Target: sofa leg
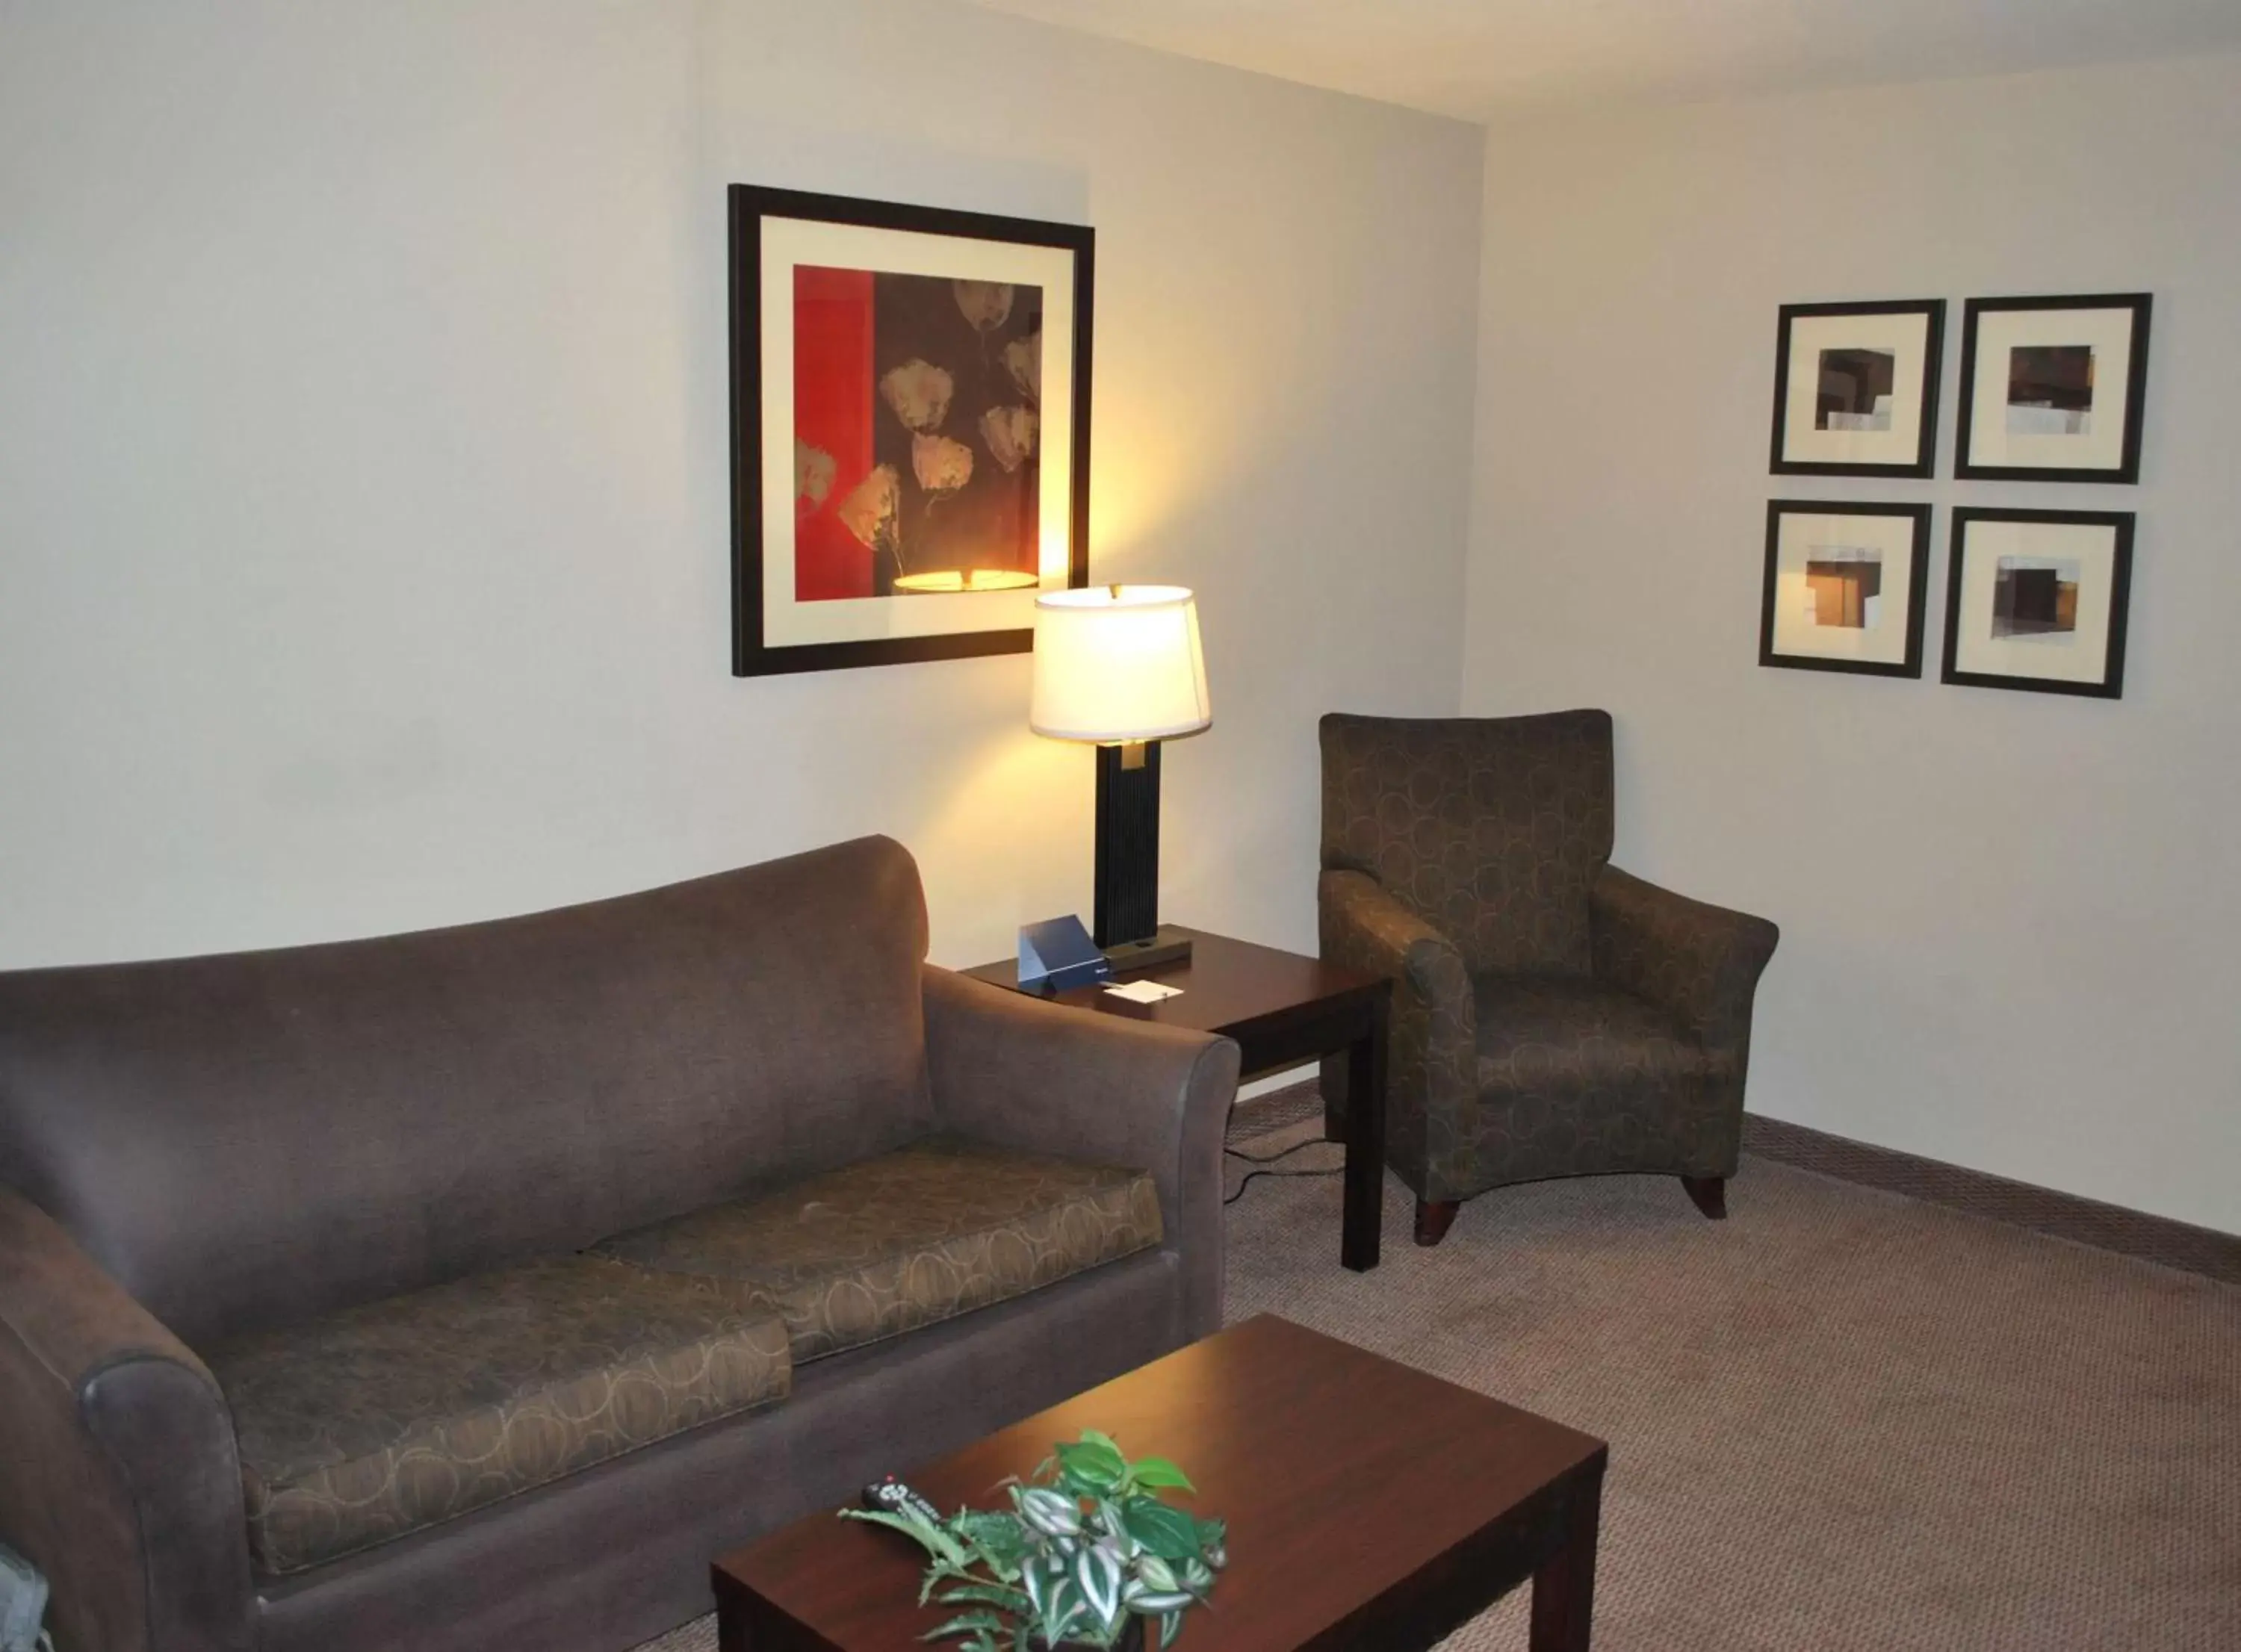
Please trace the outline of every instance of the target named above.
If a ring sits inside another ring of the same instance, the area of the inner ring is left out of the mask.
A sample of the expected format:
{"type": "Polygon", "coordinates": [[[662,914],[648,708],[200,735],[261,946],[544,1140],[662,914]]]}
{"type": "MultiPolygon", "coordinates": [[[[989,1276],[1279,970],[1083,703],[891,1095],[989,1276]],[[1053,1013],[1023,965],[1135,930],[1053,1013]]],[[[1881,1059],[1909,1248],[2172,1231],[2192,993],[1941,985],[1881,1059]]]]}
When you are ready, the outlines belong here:
{"type": "Polygon", "coordinates": [[[1415,1208],[1415,1242],[1420,1247],[1428,1247],[1437,1246],[1446,1236],[1460,1209],[1460,1201],[1433,1201],[1418,1199],[1415,1208]]]}
{"type": "Polygon", "coordinates": [[[1725,1203],[1725,1177],[1698,1177],[1683,1175],[1680,1179],[1689,1198],[1706,1218],[1716,1221],[1725,1219],[1727,1214],[1725,1203]]]}

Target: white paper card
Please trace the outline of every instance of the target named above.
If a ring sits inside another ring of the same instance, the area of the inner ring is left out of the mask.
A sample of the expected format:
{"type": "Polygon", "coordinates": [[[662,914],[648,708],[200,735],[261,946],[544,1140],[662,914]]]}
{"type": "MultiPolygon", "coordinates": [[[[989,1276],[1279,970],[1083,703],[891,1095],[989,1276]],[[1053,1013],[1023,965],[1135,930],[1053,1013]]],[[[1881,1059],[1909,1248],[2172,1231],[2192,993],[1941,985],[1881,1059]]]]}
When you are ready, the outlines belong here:
{"type": "Polygon", "coordinates": [[[1181,994],[1181,989],[1149,980],[1139,980],[1106,987],[1104,990],[1108,993],[1132,1002],[1148,1004],[1181,994]]]}

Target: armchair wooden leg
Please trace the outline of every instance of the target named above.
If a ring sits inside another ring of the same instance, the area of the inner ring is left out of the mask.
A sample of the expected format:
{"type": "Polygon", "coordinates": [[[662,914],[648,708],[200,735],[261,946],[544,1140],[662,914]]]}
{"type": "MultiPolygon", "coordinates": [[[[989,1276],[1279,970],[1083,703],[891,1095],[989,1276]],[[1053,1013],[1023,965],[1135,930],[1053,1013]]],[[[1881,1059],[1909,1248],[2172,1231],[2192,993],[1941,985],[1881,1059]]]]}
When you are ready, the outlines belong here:
{"type": "Polygon", "coordinates": [[[1446,1236],[1460,1209],[1460,1201],[1430,1201],[1419,1199],[1415,1206],[1415,1241],[1418,1246],[1427,1247],[1437,1246],[1446,1236]]]}
{"type": "Polygon", "coordinates": [[[1688,1195],[1704,1216],[1711,1220],[1724,1220],[1727,1214],[1724,1193],[1725,1177],[1697,1177],[1682,1175],[1680,1179],[1688,1195]]]}

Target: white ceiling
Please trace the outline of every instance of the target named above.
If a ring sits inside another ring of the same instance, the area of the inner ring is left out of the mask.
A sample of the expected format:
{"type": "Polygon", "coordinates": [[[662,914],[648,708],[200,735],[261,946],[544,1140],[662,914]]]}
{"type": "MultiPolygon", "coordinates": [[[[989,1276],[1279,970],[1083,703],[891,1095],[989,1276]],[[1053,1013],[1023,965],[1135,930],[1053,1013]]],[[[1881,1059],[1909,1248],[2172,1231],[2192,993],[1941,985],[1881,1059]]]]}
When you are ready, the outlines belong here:
{"type": "Polygon", "coordinates": [[[1521,108],[1614,99],[1682,102],[1733,95],[2010,72],[2089,63],[2172,57],[2241,45],[2241,0],[977,0],[987,7],[1232,66],[1477,120],[1521,108]]]}

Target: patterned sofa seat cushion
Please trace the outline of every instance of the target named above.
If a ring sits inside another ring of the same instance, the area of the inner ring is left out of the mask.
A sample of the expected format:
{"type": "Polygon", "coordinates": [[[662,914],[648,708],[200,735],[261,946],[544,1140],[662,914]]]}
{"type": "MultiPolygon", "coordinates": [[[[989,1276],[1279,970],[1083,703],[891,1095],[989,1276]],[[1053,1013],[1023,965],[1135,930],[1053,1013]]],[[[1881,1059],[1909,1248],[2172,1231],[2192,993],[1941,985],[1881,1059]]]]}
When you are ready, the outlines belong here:
{"type": "Polygon", "coordinates": [[[1015,1152],[936,1135],[901,1149],[775,1191],[719,1205],[602,1241],[598,1252],[652,1269],[745,1281],[784,1320],[796,1363],[857,1347],[1020,1295],[1081,1271],[1158,1245],[1163,1234],[1154,1181],[1140,1172],[1015,1152]]]}
{"type": "Polygon", "coordinates": [[[587,1255],[541,1261],[391,1298],[219,1348],[208,1361],[233,1411],[243,1467],[253,1562],[268,1576],[299,1571],[463,1514],[731,1413],[785,1398],[791,1384],[786,1331],[739,1287],[720,1281],[651,1273],[587,1255]]]}

